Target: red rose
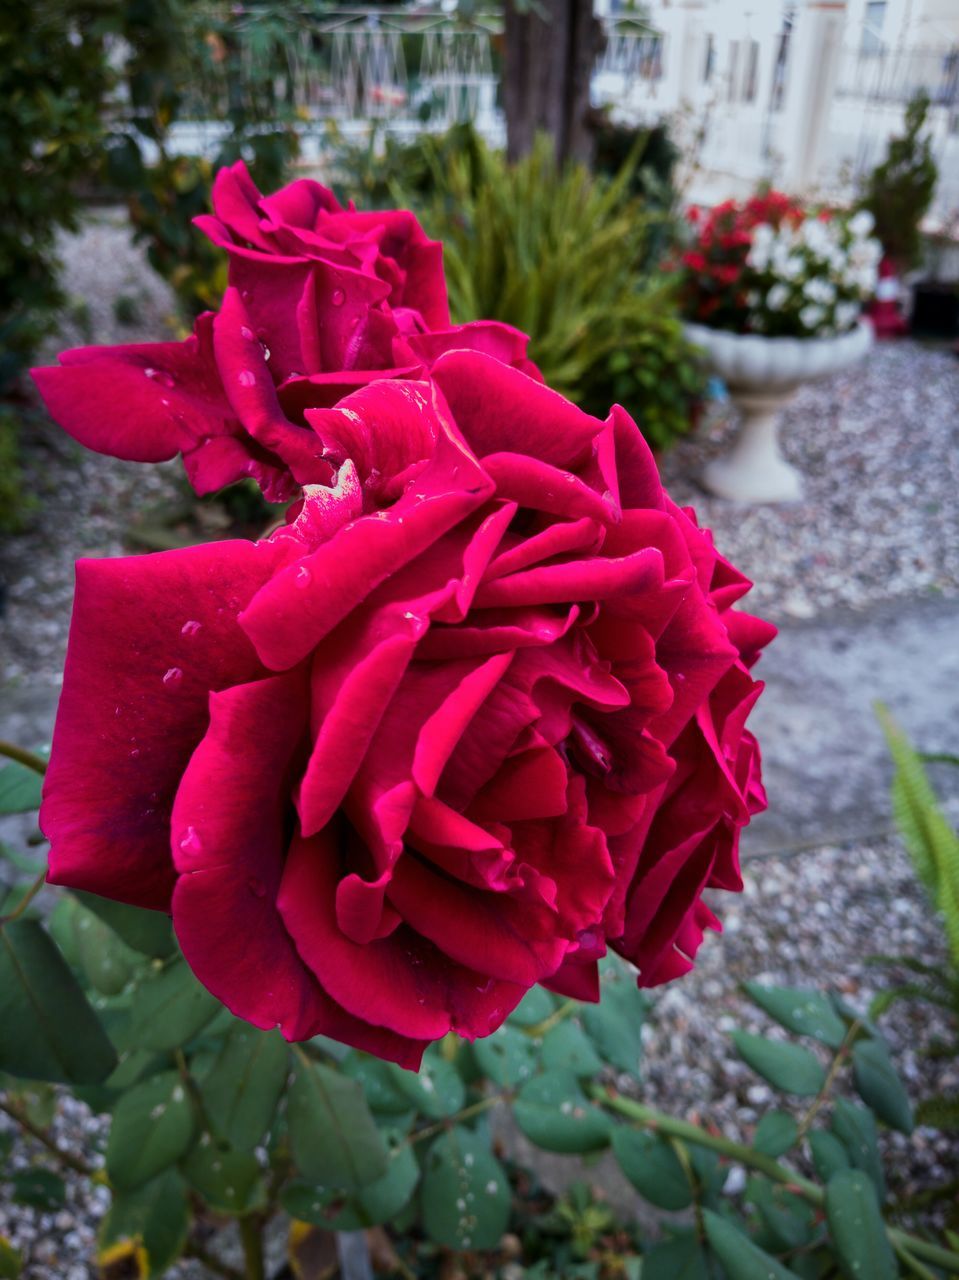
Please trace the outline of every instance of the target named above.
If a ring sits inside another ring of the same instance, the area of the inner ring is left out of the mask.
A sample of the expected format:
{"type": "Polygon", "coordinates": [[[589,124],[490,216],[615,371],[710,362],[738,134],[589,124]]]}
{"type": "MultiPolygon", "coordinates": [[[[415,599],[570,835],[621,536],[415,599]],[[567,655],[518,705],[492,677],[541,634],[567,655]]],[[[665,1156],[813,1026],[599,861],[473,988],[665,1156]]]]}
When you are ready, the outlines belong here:
{"type": "Polygon", "coordinates": [[[342,210],[331,191],[310,180],[295,182],[272,197],[261,197],[242,163],[219,173],[214,185],[215,216],[196,220],[230,255],[228,296],[219,315],[203,314],[187,341],[75,349],[61,354],[61,365],[32,372],[52,417],[82,444],[96,451],[135,461],[162,461],[180,454],[196,492],[209,493],[251,475],[272,502],[294,498],[300,485],[283,458],[304,436],[305,410],[331,406],[355,388],[382,377],[422,377],[443,351],[462,348],[484,351],[537,377],[541,376],[526,355],[527,336],[492,320],[450,327],[440,244],[427,239],[413,215],[405,212],[363,213],[342,210]]]}
{"type": "Polygon", "coordinates": [[[182,949],[200,979],[237,1014],[296,1039],[323,1033],[414,1067],[425,1045],[452,1029],[470,1038],[492,1032],[535,982],[584,999],[597,996],[596,960],[610,946],[638,964],[643,985],[663,981],[688,967],[712,916],[700,900],[705,887],[738,888],[737,833],[763,802],[755,743],[743,725],[760,688],[746,672],[773,629],[731,609],[749,586],[665,493],[638,428],[618,407],[604,424],[492,355],[456,350],[436,357],[430,379],[372,381],[332,407],[304,409],[299,422],[276,418],[277,392],[259,345],[242,336],[243,299],[232,293],[213,329],[217,370],[252,438],[305,487],[296,519],[262,543],[229,542],[122,560],[81,562],[70,644],[41,818],[51,842],[51,880],[171,913],[182,949]]]}

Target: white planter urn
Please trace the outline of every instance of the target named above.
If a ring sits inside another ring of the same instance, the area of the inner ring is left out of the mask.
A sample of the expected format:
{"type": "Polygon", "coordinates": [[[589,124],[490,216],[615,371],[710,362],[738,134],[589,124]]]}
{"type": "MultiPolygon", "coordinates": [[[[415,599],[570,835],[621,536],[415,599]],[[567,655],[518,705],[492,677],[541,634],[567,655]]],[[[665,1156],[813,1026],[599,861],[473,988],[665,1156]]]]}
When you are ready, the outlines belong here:
{"type": "Polygon", "coordinates": [[[803,491],[800,473],[782,457],[777,436],[780,413],[801,384],[844,370],[863,357],[872,343],[872,328],[862,319],[854,330],[839,336],[822,338],[787,338],[735,333],[690,323],[684,327],[689,340],[704,351],[712,368],[723,380],[742,415],[741,429],[728,454],[709,463],[701,476],[705,487],[717,496],[740,502],[769,503],[797,500],[803,491]]]}

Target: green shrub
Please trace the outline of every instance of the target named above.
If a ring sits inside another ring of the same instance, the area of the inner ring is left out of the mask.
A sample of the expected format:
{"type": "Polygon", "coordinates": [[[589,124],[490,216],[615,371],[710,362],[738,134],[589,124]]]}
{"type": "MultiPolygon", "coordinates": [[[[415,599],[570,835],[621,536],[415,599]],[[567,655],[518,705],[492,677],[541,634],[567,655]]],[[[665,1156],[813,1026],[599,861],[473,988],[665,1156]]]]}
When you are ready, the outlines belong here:
{"type": "Polygon", "coordinates": [[[439,140],[428,160],[433,193],[420,197],[416,189],[392,192],[418,210],[429,233],[443,240],[452,314],[457,321],[491,317],[511,324],[531,335],[530,353],[549,384],[588,410],[604,417],[614,399],[633,413],[651,444],[662,448],[691,427],[704,375],[683,335],[673,280],[658,268],[651,245],[662,218],[628,193],[637,156],[631,156],[613,180],[592,177],[581,165],[558,169],[548,139],[540,139],[530,155],[513,166],[473,134],[462,135],[454,146],[439,140]]]}
{"type": "Polygon", "coordinates": [[[4,114],[0,137],[0,395],[8,390],[32,357],[40,340],[51,328],[64,297],[58,277],[57,232],[75,227],[78,209],[77,183],[92,167],[101,137],[100,106],[109,81],[101,28],[88,4],[42,0],[29,4],[0,5],[0,97],[4,114]]]}
{"type": "Polygon", "coordinates": [[[295,19],[286,6],[267,3],[250,10],[187,5],[180,0],[161,0],[151,5],[127,0],[120,29],[130,51],[122,69],[132,110],[127,124],[108,138],[104,169],[105,180],[125,198],[136,240],[144,245],[151,265],[173,288],[185,323],[218,304],[226,284],[226,256],[192,225],[193,217],[210,211],[212,179],[218,169],[243,157],[255,178],[267,191],[282,185],[299,146],[282,74],[287,72],[289,22],[295,19]],[[170,129],[181,116],[227,122],[229,129],[214,158],[171,154],[167,148],[170,129]],[[142,160],[144,139],[159,151],[158,160],[148,165],[142,160]]]}
{"type": "Polygon", "coordinates": [[[938,169],[932,157],[931,140],[923,132],[929,107],[929,98],[921,92],[911,100],[906,109],[904,134],[890,139],[885,159],[868,176],[861,205],[871,212],[875,220],[875,232],[886,252],[903,270],[919,265],[921,258],[920,224],[932,201],[938,178],[938,169]]]}

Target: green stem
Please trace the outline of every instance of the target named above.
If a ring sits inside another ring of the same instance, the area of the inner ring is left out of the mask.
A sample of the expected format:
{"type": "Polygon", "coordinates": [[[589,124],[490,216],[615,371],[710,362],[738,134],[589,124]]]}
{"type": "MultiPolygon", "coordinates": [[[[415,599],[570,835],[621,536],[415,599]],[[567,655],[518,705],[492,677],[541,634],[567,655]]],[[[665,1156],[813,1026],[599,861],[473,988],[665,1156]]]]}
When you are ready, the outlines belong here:
{"type": "Polygon", "coordinates": [[[598,1086],[592,1086],[589,1091],[594,1099],[609,1109],[617,1112],[652,1131],[713,1150],[729,1159],[755,1169],[773,1180],[789,1187],[817,1206],[823,1203],[824,1196],[821,1188],[771,1157],[721,1136],[711,1134],[696,1125],[657,1111],[645,1105],[609,1092],[598,1086]]]}
{"type": "Polygon", "coordinates": [[[904,1245],[893,1242],[893,1247],[897,1255],[904,1264],[909,1272],[919,1280],[937,1280],[935,1274],[931,1271],[910,1252],[904,1245]]]}
{"type": "Polygon", "coordinates": [[[525,1035],[531,1038],[542,1037],[567,1017],[578,1011],[581,1003],[572,999],[568,999],[546,1018],[539,1023],[521,1029],[525,1035]]]}
{"type": "Polygon", "coordinates": [[[838,1074],[845,1062],[862,1026],[861,1022],[857,1019],[852,1021],[841,1044],[836,1053],[821,1088],[799,1123],[797,1137],[797,1141],[803,1139],[807,1133],[813,1119],[828,1099],[833,1085],[838,1074]]]}
{"type": "MultiPolygon", "coordinates": [[[[595,1101],[652,1131],[713,1150],[731,1160],[762,1173],[819,1208],[824,1204],[825,1196],[822,1188],[769,1156],[726,1138],[710,1134],[696,1125],[657,1111],[643,1104],[625,1098],[594,1084],[588,1091],[595,1101]]],[[[955,1275],[959,1275],[959,1253],[941,1247],[887,1224],[886,1230],[890,1243],[897,1252],[904,1249],[912,1256],[939,1267],[955,1275]]]]}
{"type": "Polygon", "coordinates": [[[959,1275],[959,1254],[912,1235],[898,1228],[887,1227],[887,1234],[894,1248],[898,1250],[905,1248],[907,1252],[951,1273],[959,1275]]]}
{"type": "Polygon", "coordinates": [[[36,772],[42,776],[46,772],[47,762],[44,758],[33,752],[2,739],[0,739],[0,755],[8,758],[36,772]]]}
{"type": "Polygon", "coordinates": [[[464,1108],[459,1112],[440,1121],[417,1131],[409,1136],[406,1141],[411,1145],[424,1140],[448,1129],[452,1126],[475,1115],[479,1114],[500,1102],[508,1099],[510,1095],[506,1093],[494,1093],[464,1108]]]}
{"type": "Polygon", "coordinates": [[[44,885],[48,869],[44,868],[39,874],[19,902],[10,913],[0,918],[0,923],[9,923],[18,919],[25,911],[44,885]]]}
{"type": "Polygon", "coordinates": [[[245,1216],[238,1219],[238,1224],[244,1257],[244,1280],[265,1280],[265,1267],[262,1244],[262,1224],[257,1217],[245,1216]]]}
{"type": "Polygon", "coordinates": [[[46,1148],[61,1163],[75,1172],[90,1179],[94,1174],[93,1168],[80,1158],[60,1148],[48,1133],[35,1124],[14,1104],[0,1097],[0,1110],[9,1117],[27,1133],[46,1148]]]}

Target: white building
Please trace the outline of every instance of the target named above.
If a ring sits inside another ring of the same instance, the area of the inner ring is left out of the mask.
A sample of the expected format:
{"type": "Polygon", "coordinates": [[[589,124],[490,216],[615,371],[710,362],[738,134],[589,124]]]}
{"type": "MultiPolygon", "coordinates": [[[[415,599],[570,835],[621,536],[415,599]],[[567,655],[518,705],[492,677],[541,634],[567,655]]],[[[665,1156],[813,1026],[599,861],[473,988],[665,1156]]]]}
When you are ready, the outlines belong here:
{"type": "Polygon", "coordinates": [[[619,0],[599,0],[610,36],[594,82],[595,97],[625,117],[647,122],[669,116],[691,161],[687,177],[689,198],[705,202],[746,194],[759,180],[769,180],[799,194],[850,199],[860,178],[882,158],[888,138],[901,127],[905,103],[923,88],[933,102],[928,123],[941,176],[935,203],[935,221],[950,222],[959,212],[959,0],[647,0],[648,30],[643,33],[626,12],[614,10],[619,0]]]}

